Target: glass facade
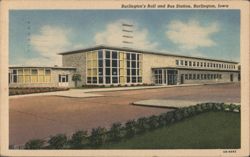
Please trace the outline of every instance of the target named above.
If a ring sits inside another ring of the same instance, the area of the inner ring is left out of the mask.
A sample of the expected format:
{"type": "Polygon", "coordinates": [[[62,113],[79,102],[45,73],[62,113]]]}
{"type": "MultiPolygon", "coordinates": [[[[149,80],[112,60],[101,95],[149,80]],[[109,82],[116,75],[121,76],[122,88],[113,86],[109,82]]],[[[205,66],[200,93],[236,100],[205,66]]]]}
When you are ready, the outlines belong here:
{"type": "Polygon", "coordinates": [[[128,52],[124,52],[113,50],[100,50],[96,51],[86,52],[87,64],[87,84],[125,84],[142,83],[142,56],[140,53],[128,52]]]}
{"type": "Polygon", "coordinates": [[[9,83],[50,83],[51,81],[51,71],[50,69],[40,68],[19,68],[17,69],[12,69],[9,74],[9,83]]]}

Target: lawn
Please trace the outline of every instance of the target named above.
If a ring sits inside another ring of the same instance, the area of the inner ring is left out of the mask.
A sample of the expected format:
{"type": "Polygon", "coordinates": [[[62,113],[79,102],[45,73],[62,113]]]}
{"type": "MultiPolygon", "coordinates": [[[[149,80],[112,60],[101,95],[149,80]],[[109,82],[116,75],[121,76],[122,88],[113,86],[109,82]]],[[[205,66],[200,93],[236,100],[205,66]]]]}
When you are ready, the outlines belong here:
{"type": "Polygon", "coordinates": [[[134,138],[119,142],[119,143],[108,144],[103,146],[102,149],[228,149],[230,148],[235,149],[240,148],[240,113],[224,112],[207,112],[188,119],[182,121],[157,130],[140,135],[135,136],[134,138]]]}

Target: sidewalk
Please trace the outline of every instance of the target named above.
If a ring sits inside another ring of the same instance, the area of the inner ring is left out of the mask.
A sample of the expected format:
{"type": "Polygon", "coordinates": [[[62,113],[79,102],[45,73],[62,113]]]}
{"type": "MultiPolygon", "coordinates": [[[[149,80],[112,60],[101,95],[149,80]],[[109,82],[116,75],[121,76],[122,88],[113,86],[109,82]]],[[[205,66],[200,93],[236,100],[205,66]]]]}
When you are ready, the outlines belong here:
{"type": "Polygon", "coordinates": [[[120,91],[137,90],[150,89],[165,88],[182,87],[186,86],[203,85],[201,84],[184,84],[182,85],[175,85],[167,86],[162,85],[158,86],[147,86],[129,87],[123,87],[105,88],[101,88],[83,89],[71,89],[67,91],[58,91],[54,92],[38,93],[31,94],[19,95],[9,96],[9,98],[19,98],[23,97],[42,96],[57,96],[72,97],[77,98],[96,97],[104,96],[100,94],[95,94],[92,92],[103,92],[120,91]]]}

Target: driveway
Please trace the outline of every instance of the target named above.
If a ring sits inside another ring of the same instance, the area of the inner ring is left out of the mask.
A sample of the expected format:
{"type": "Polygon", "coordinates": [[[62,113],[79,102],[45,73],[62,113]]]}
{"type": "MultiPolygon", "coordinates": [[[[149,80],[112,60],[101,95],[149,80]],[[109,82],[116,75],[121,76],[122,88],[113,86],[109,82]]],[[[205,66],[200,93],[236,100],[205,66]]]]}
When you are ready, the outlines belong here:
{"type": "Polygon", "coordinates": [[[93,128],[99,126],[108,127],[115,122],[125,122],[130,119],[135,119],[144,116],[148,116],[169,111],[171,109],[139,106],[131,105],[135,101],[150,99],[181,100],[197,101],[240,102],[240,83],[234,84],[223,84],[211,85],[191,86],[167,88],[151,89],[135,90],[117,91],[95,92],[90,94],[103,95],[100,97],[84,97],[86,98],[78,97],[78,98],[47,95],[39,96],[33,96],[14,98],[10,98],[10,106],[9,104],[10,112],[10,144],[23,144],[31,139],[40,138],[45,138],[58,133],[64,133],[69,134],[78,130],[84,129],[89,131],[93,128]]]}

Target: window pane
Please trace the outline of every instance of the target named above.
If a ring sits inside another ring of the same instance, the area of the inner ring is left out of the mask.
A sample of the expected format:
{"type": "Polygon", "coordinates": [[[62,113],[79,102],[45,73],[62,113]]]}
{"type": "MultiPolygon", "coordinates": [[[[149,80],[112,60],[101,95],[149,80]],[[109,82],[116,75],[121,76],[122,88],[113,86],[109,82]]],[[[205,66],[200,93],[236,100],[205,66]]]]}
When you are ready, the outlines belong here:
{"type": "Polygon", "coordinates": [[[112,82],[114,83],[118,83],[118,77],[112,77],[112,82]]]}
{"type": "Polygon", "coordinates": [[[129,69],[130,65],[130,61],[127,61],[127,66],[129,69]]]}
{"type": "Polygon", "coordinates": [[[37,69],[32,69],[31,73],[33,74],[31,75],[37,75],[38,72],[37,69]]]}
{"type": "Polygon", "coordinates": [[[142,83],[140,82],[142,82],[142,77],[138,77],[138,82],[142,83]]]}
{"type": "Polygon", "coordinates": [[[136,83],[136,77],[132,77],[132,83],[136,83]]]}
{"type": "Polygon", "coordinates": [[[137,59],[139,62],[140,58],[140,55],[138,53],[137,55],[137,59]]]}
{"type": "Polygon", "coordinates": [[[130,75],[130,69],[127,69],[127,75],[130,75]]]}
{"type": "Polygon", "coordinates": [[[106,51],[106,58],[110,58],[110,51],[106,51]]]}
{"type": "Polygon", "coordinates": [[[103,77],[99,77],[99,83],[103,83],[103,77]]]}
{"type": "Polygon", "coordinates": [[[91,83],[91,77],[87,77],[87,83],[91,83]]]}
{"type": "Polygon", "coordinates": [[[106,67],[110,67],[110,60],[108,59],[106,59],[105,62],[106,67]]]}
{"type": "Polygon", "coordinates": [[[103,60],[98,60],[98,65],[99,67],[103,67],[103,60]]]}
{"type": "Polygon", "coordinates": [[[110,77],[106,77],[106,84],[110,84],[110,77]]]}
{"type": "Polygon", "coordinates": [[[130,77],[127,77],[127,83],[130,83],[130,77]]]}
{"type": "Polygon", "coordinates": [[[105,71],[106,69],[106,75],[110,75],[110,68],[106,68],[105,71]]]}
{"type": "Polygon", "coordinates": [[[132,53],[134,54],[131,54],[132,60],[136,60],[136,54],[132,53]]]}
{"type": "Polygon", "coordinates": [[[51,73],[52,72],[48,69],[45,70],[45,75],[50,75],[51,73]]]}
{"type": "Polygon", "coordinates": [[[130,60],[130,53],[128,53],[126,54],[127,60],[130,60]]]}
{"type": "Polygon", "coordinates": [[[117,60],[112,60],[112,67],[118,67],[117,64],[117,60]]]}
{"type": "Polygon", "coordinates": [[[112,68],[112,75],[117,75],[117,68],[112,68]]]}
{"type": "Polygon", "coordinates": [[[132,68],[136,68],[136,61],[132,61],[132,68]]]}
{"type": "Polygon", "coordinates": [[[117,52],[116,51],[112,51],[112,59],[117,59],[117,52]]]}
{"type": "Polygon", "coordinates": [[[93,83],[95,83],[96,85],[97,81],[97,77],[93,77],[93,83]]]}
{"type": "Polygon", "coordinates": [[[103,55],[102,50],[99,50],[98,53],[98,58],[101,59],[103,58],[103,55]]]}
{"type": "Polygon", "coordinates": [[[136,69],[132,69],[132,75],[136,75],[136,69]]]}
{"type": "Polygon", "coordinates": [[[99,68],[98,71],[98,73],[99,75],[103,75],[103,68],[99,68]]]}

